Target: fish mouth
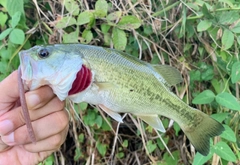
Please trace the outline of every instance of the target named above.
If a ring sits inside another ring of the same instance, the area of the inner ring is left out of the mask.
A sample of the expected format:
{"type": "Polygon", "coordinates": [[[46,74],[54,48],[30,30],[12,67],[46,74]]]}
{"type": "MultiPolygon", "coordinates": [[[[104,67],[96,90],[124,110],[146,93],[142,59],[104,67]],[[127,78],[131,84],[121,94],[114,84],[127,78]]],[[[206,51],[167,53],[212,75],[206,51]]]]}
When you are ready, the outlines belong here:
{"type": "Polygon", "coordinates": [[[89,68],[88,68],[84,65],[82,65],[82,67],[78,72],[76,75],[76,79],[74,81],[72,85],[72,87],[68,93],[68,95],[72,95],[80,92],[85,90],[90,84],[92,79],[92,74],[89,68]]]}
{"type": "Polygon", "coordinates": [[[21,51],[19,52],[20,66],[22,74],[22,79],[28,81],[30,81],[31,80],[33,75],[32,68],[31,69],[32,65],[31,64],[30,59],[27,55],[27,52],[25,51],[21,51]]]}

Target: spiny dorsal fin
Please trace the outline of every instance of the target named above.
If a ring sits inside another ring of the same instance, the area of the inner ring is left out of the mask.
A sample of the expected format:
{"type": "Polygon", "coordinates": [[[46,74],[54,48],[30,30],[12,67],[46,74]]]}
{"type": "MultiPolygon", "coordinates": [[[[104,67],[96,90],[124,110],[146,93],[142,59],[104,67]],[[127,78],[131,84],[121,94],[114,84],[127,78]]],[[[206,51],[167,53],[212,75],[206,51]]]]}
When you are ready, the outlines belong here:
{"type": "Polygon", "coordinates": [[[159,73],[165,80],[170,86],[176,85],[177,84],[181,82],[182,82],[182,76],[180,72],[175,68],[171,66],[167,65],[152,65],[155,71],[159,73]]]}

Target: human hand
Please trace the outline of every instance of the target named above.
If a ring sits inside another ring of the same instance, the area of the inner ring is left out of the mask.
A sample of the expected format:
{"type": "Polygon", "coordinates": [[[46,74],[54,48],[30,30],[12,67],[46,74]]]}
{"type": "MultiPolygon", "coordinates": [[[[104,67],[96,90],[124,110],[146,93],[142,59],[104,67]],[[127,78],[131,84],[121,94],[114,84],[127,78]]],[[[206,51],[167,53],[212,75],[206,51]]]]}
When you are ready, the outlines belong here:
{"type": "Polygon", "coordinates": [[[68,114],[64,108],[64,103],[59,100],[53,93],[50,87],[45,86],[33,91],[30,91],[25,94],[30,116],[37,141],[35,145],[30,140],[24,118],[22,112],[21,106],[19,104],[19,95],[17,79],[17,72],[15,71],[0,83],[0,165],[12,164],[17,165],[23,164],[26,165],[37,164],[42,161],[53,152],[57,150],[65,140],[67,134],[69,118],[68,114]]]}

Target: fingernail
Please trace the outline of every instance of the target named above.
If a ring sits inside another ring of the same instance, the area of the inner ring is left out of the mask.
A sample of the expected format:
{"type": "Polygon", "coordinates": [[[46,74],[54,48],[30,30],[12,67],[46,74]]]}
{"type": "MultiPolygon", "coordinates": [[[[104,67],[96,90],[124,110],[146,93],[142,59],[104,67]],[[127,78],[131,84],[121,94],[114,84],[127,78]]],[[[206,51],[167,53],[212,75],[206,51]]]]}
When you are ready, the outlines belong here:
{"type": "Polygon", "coordinates": [[[30,109],[34,107],[39,104],[40,100],[38,95],[34,94],[32,94],[28,96],[27,101],[28,108],[30,109]]]}
{"type": "Polygon", "coordinates": [[[4,120],[0,122],[0,134],[1,136],[6,134],[11,131],[13,131],[14,126],[12,121],[8,120],[4,120]]]}
{"type": "Polygon", "coordinates": [[[4,143],[8,145],[14,145],[14,132],[11,133],[5,136],[2,136],[1,138],[4,143]]]}

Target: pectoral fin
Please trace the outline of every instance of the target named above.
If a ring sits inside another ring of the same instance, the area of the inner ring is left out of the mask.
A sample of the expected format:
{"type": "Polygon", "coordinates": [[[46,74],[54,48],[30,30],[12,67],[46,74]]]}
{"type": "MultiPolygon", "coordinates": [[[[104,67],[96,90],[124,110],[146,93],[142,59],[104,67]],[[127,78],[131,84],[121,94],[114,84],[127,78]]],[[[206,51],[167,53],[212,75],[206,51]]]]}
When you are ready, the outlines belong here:
{"type": "Polygon", "coordinates": [[[170,86],[178,84],[178,83],[182,82],[182,76],[180,72],[175,68],[171,66],[167,65],[152,65],[155,71],[159,73],[166,81],[170,86]]]}
{"type": "Polygon", "coordinates": [[[158,115],[138,115],[140,114],[136,115],[137,116],[147,123],[148,124],[152,126],[154,128],[164,133],[165,131],[166,133],[166,131],[160,119],[159,119],[158,115]]]}
{"type": "Polygon", "coordinates": [[[109,82],[94,82],[94,84],[96,84],[99,88],[99,90],[109,90],[110,89],[117,88],[117,85],[114,84],[109,82]]]}
{"type": "Polygon", "coordinates": [[[116,112],[115,112],[108,108],[103,105],[99,105],[100,108],[110,116],[117,121],[121,123],[123,123],[121,115],[120,115],[116,112]]]}

